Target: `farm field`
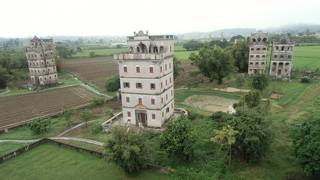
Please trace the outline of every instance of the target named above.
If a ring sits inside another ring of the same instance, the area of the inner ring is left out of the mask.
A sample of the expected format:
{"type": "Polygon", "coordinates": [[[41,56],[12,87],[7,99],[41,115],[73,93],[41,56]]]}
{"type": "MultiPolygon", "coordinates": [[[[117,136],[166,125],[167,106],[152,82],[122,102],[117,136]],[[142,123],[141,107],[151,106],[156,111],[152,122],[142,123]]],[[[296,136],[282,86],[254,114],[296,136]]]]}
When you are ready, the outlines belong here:
{"type": "Polygon", "coordinates": [[[116,53],[119,53],[127,51],[127,48],[111,48],[95,47],[97,48],[89,47],[84,47],[81,52],[78,52],[74,55],[72,56],[75,58],[86,57],[90,57],[90,52],[94,52],[95,54],[95,56],[111,56],[116,53]]]}
{"type": "Polygon", "coordinates": [[[21,155],[14,159],[10,160],[5,163],[0,164],[0,175],[1,179],[12,180],[17,180],[22,178],[26,180],[49,179],[75,179],[79,180],[84,179],[93,179],[97,180],[104,179],[119,179],[123,180],[128,179],[168,179],[166,176],[157,172],[147,171],[131,176],[127,176],[122,169],[111,163],[105,161],[87,153],[77,151],[57,146],[57,145],[48,143],[39,146],[21,155]]]}
{"type": "Polygon", "coordinates": [[[94,93],[89,91],[83,87],[79,86],[71,86],[73,87],[60,88],[34,93],[27,94],[23,95],[13,96],[0,97],[0,128],[7,126],[15,126],[20,124],[24,124],[24,121],[37,117],[51,115],[55,114],[63,110],[63,108],[71,108],[85,105],[89,103],[92,99],[96,97],[94,93]]]}
{"type": "Polygon", "coordinates": [[[64,60],[63,67],[64,70],[71,72],[80,78],[80,79],[94,84],[99,90],[104,91],[105,89],[105,84],[107,79],[112,77],[113,76],[118,74],[118,64],[114,61],[113,60],[111,56],[107,57],[87,58],[72,59],[68,59],[64,60]]]}
{"type": "Polygon", "coordinates": [[[310,69],[315,69],[320,68],[320,46],[296,46],[298,47],[294,47],[294,60],[293,64],[294,68],[301,69],[309,68],[310,69]]]}

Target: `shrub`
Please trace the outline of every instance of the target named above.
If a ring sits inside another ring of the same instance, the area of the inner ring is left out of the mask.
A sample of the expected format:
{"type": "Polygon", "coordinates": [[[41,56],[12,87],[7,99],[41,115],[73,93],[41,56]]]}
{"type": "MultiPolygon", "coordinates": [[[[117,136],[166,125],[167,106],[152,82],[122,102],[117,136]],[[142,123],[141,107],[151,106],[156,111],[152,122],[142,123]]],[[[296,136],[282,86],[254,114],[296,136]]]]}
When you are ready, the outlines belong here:
{"type": "Polygon", "coordinates": [[[88,125],[87,124],[90,119],[93,118],[93,114],[90,110],[86,109],[80,113],[80,118],[84,123],[85,121],[86,128],[88,125]]]}
{"type": "Polygon", "coordinates": [[[140,170],[145,166],[149,159],[150,152],[147,145],[147,141],[145,137],[142,133],[129,129],[122,127],[116,127],[111,130],[112,138],[106,142],[106,150],[111,160],[121,167],[128,173],[136,172],[140,170]]]}
{"type": "Polygon", "coordinates": [[[92,52],[89,52],[90,57],[95,57],[96,56],[95,52],[91,51],[92,52]]]}
{"type": "Polygon", "coordinates": [[[296,125],[293,131],[293,140],[295,156],[297,157],[298,161],[301,165],[306,175],[311,176],[320,176],[320,160],[319,162],[320,156],[320,122],[319,113],[318,116],[314,115],[304,121],[302,124],[296,125]]]}
{"type": "Polygon", "coordinates": [[[305,76],[301,78],[300,82],[303,83],[310,83],[311,82],[311,78],[307,76],[305,76]]]}
{"type": "Polygon", "coordinates": [[[249,108],[251,108],[259,106],[259,105],[261,101],[261,97],[259,92],[257,91],[251,91],[247,93],[244,97],[244,101],[249,108]]]}
{"type": "Polygon", "coordinates": [[[102,132],[103,129],[101,124],[99,123],[95,123],[91,128],[91,133],[93,134],[97,134],[101,132],[102,132]]]}
{"type": "Polygon", "coordinates": [[[265,154],[269,147],[271,140],[271,135],[269,127],[270,122],[266,120],[266,118],[259,113],[251,110],[246,111],[242,110],[238,110],[234,117],[228,120],[227,124],[233,127],[238,133],[236,137],[236,141],[235,145],[239,150],[242,154],[245,160],[249,162],[256,162],[260,160],[265,154]]]}
{"type": "Polygon", "coordinates": [[[106,85],[106,90],[112,92],[117,91],[120,87],[120,79],[119,75],[115,75],[117,76],[113,76],[111,79],[107,80],[106,85]]]}
{"type": "Polygon", "coordinates": [[[190,120],[185,117],[178,117],[180,118],[174,120],[169,123],[166,130],[161,134],[160,139],[160,148],[165,150],[171,158],[172,157],[176,157],[181,160],[186,161],[190,161],[192,158],[194,153],[194,149],[195,137],[192,131],[191,126],[190,120]]]}
{"type": "Polygon", "coordinates": [[[48,133],[51,127],[51,121],[48,119],[34,119],[36,120],[31,120],[33,121],[28,124],[29,129],[33,132],[33,134],[39,135],[41,134],[48,133]]]}
{"type": "Polygon", "coordinates": [[[256,74],[258,75],[254,75],[252,78],[251,85],[251,87],[254,89],[262,91],[268,86],[269,82],[269,80],[266,75],[262,74],[256,74]]]}
{"type": "Polygon", "coordinates": [[[103,105],[105,101],[104,98],[96,98],[92,100],[91,105],[92,106],[94,107],[103,105]]]}

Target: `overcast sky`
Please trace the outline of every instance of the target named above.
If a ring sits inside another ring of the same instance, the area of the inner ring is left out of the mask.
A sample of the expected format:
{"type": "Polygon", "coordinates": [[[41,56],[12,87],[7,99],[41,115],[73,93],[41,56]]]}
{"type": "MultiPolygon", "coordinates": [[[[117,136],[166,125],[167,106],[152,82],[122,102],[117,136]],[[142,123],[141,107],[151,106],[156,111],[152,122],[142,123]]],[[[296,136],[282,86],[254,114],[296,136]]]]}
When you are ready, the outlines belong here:
{"type": "Polygon", "coordinates": [[[261,28],[273,27],[291,24],[306,23],[320,24],[320,0],[157,0],[159,1],[151,0],[0,0],[0,37],[21,37],[37,35],[42,36],[65,35],[130,35],[135,31],[140,29],[147,30],[152,34],[156,34],[167,33],[174,34],[186,32],[205,31],[211,31],[224,28],[233,28],[237,27],[248,28],[261,28]]]}

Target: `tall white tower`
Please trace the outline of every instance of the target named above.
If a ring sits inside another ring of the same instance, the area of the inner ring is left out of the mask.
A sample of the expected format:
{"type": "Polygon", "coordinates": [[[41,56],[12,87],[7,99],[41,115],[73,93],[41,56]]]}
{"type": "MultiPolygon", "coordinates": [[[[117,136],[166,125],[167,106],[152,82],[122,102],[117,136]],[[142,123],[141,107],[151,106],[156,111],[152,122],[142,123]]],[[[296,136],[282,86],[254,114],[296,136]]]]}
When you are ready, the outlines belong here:
{"type": "Polygon", "coordinates": [[[55,59],[55,47],[52,39],[40,39],[35,36],[30,42],[29,46],[25,48],[25,51],[29,69],[30,77],[30,79],[33,85],[38,86],[46,85],[51,84],[57,83],[58,79],[58,78],[55,59]]]}
{"type": "Polygon", "coordinates": [[[127,53],[115,54],[113,59],[118,60],[121,88],[121,93],[123,116],[123,122],[139,126],[148,127],[160,127],[174,114],[174,90],[173,67],[174,45],[174,35],[165,35],[149,36],[147,32],[140,31],[132,36],[128,36],[128,46],[129,52],[127,53]]]}

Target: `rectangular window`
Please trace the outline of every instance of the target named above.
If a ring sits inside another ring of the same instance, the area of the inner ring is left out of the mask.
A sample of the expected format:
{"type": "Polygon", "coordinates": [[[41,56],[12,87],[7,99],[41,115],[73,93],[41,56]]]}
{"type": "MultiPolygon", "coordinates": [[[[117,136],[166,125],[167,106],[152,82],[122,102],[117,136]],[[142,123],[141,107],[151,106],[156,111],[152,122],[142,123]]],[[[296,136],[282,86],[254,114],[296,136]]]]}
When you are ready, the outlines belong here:
{"type": "Polygon", "coordinates": [[[155,114],[153,113],[152,115],[152,119],[155,119],[155,114]]]}
{"type": "Polygon", "coordinates": [[[154,105],[155,103],[155,99],[153,98],[151,98],[151,104],[154,105]]]}
{"type": "Polygon", "coordinates": [[[149,71],[150,73],[154,73],[154,71],[153,67],[149,67],[149,71]]]}
{"type": "Polygon", "coordinates": [[[127,72],[127,66],[124,66],[123,69],[124,72],[127,72]]]}
{"type": "Polygon", "coordinates": [[[141,104],[142,104],[142,98],[138,98],[138,103],[141,104]]]}
{"type": "Polygon", "coordinates": [[[169,107],[167,107],[166,110],[167,114],[169,111],[169,107]]]}
{"type": "Polygon", "coordinates": [[[161,90],[163,87],[163,83],[161,81],[161,90]]]}
{"type": "Polygon", "coordinates": [[[163,97],[161,97],[161,103],[163,103],[163,97]]]}
{"type": "Polygon", "coordinates": [[[136,66],[136,73],[140,73],[140,67],[138,66],[136,66]]]}
{"type": "Polygon", "coordinates": [[[160,72],[162,72],[162,66],[160,66],[160,72]]]}
{"type": "Polygon", "coordinates": [[[142,83],[136,83],[136,88],[138,89],[142,89],[142,83]]]}
{"type": "Polygon", "coordinates": [[[128,118],[129,117],[131,117],[131,112],[129,110],[127,113],[128,118]]]}
{"type": "Polygon", "coordinates": [[[124,88],[129,88],[130,86],[129,82],[124,82],[123,85],[124,88]]]}
{"type": "Polygon", "coordinates": [[[153,90],[157,89],[156,88],[155,84],[153,83],[150,84],[150,89],[153,90]]]}
{"type": "Polygon", "coordinates": [[[129,103],[130,102],[130,98],[128,97],[126,97],[126,102],[129,103]]]}
{"type": "Polygon", "coordinates": [[[167,64],[165,64],[165,71],[167,71],[167,64]]]}

